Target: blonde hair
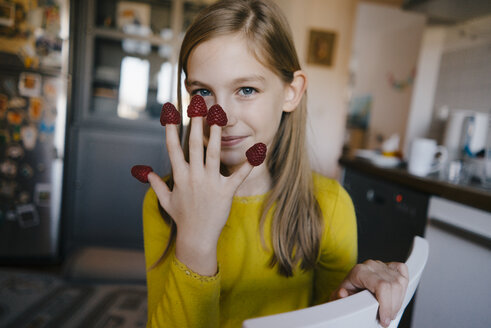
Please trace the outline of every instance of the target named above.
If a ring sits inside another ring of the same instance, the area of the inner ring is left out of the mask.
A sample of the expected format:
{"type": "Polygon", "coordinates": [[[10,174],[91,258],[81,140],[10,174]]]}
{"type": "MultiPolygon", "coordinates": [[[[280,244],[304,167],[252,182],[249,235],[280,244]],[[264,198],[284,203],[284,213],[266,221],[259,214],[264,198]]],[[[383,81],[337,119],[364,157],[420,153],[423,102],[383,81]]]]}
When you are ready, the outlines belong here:
{"type": "MultiPolygon", "coordinates": [[[[306,95],[294,112],[283,112],[280,125],[272,144],[267,161],[268,169],[272,179],[272,188],[264,204],[260,224],[261,239],[264,247],[264,226],[267,213],[273,208],[271,235],[273,254],[270,262],[271,266],[277,265],[279,273],[285,276],[291,276],[297,265],[305,271],[314,268],[319,255],[322,228],[321,212],[314,193],[312,174],[306,149],[306,95]]],[[[181,81],[182,73],[187,74],[187,61],[192,50],[201,43],[218,36],[240,33],[244,35],[252,52],[261,63],[270,69],[286,83],[292,83],[295,72],[301,69],[292,39],[289,26],[280,9],[272,2],[261,0],[224,0],[211,5],[199,14],[186,33],[180,51],[178,69],[178,81],[181,81]]],[[[174,221],[161,209],[164,219],[171,227],[171,235],[164,253],[158,262],[168,254],[175,239],[177,230],[174,221]]],[[[178,84],[178,108],[182,113],[182,87],[178,84]]],[[[171,177],[170,185],[174,184],[171,177]]]]}

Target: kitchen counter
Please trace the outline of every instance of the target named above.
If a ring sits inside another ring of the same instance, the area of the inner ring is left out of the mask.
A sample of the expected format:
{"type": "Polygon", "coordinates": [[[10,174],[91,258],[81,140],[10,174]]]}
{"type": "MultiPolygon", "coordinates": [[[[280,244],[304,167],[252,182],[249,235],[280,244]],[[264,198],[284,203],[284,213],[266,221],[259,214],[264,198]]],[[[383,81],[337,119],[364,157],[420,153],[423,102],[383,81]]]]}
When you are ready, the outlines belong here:
{"type": "Polygon", "coordinates": [[[421,177],[410,174],[405,167],[388,168],[378,167],[366,160],[347,156],[340,157],[339,163],[344,167],[354,169],[372,176],[399,184],[424,193],[437,196],[460,203],[490,212],[491,212],[491,190],[488,190],[478,185],[463,185],[451,183],[438,179],[438,175],[432,175],[425,177],[421,177]]]}

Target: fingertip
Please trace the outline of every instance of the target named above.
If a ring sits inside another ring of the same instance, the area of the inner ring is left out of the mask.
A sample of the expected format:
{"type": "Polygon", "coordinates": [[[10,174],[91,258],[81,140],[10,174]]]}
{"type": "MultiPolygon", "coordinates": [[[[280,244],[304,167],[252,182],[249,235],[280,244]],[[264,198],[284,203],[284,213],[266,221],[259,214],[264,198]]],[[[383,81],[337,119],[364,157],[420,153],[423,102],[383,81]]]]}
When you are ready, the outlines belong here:
{"type": "Polygon", "coordinates": [[[348,296],[349,296],[348,291],[344,288],[340,288],[338,295],[339,295],[339,298],[344,298],[348,296]]]}

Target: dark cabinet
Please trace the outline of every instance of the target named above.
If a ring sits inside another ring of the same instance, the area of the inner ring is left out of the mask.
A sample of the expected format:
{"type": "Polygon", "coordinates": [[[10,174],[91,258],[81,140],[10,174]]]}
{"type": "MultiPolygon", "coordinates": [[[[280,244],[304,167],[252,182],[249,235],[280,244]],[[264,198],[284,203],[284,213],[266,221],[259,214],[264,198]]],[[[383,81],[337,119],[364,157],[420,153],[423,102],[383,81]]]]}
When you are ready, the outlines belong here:
{"type": "Polygon", "coordinates": [[[170,174],[170,163],[165,145],[165,129],[159,123],[161,105],[167,101],[176,102],[177,76],[177,57],[183,33],[195,15],[205,4],[200,1],[170,0],[149,0],[133,1],[111,0],[72,1],[73,33],[75,38],[73,52],[73,110],[68,121],[68,135],[63,234],[63,249],[66,255],[76,248],[90,246],[99,246],[143,249],[141,208],[144,195],[149,186],[141,184],[130,175],[132,165],[143,164],[152,166],[159,175],[170,174]]]}
{"type": "MultiPolygon", "coordinates": [[[[351,168],[344,168],[343,185],[352,198],[357,217],[358,239],[358,262],[360,263],[368,259],[380,260],[384,262],[405,262],[415,235],[424,236],[427,218],[429,195],[424,193],[407,188],[400,185],[362,172],[351,168]]],[[[411,327],[411,320],[414,298],[408,305],[398,327],[407,328],[411,327]]]]}

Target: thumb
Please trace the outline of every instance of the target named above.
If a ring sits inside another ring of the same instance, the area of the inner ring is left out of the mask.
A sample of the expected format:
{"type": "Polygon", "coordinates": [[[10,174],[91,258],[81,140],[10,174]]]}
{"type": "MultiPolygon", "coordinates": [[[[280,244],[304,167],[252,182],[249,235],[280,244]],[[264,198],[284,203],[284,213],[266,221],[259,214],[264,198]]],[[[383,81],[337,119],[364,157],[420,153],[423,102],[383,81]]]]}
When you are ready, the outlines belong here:
{"type": "Polygon", "coordinates": [[[246,161],[240,168],[227,178],[231,181],[235,191],[249,175],[254,167],[253,165],[246,161]]]}

